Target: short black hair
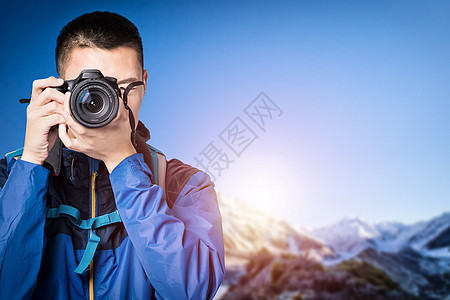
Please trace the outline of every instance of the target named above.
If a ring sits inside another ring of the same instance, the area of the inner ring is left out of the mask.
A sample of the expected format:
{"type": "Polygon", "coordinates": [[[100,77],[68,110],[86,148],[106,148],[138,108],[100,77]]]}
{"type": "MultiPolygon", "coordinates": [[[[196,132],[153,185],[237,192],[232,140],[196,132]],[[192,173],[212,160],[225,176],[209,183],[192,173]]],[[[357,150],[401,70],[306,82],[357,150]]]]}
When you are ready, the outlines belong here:
{"type": "Polygon", "coordinates": [[[55,56],[57,71],[60,76],[64,73],[64,68],[69,58],[70,52],[77,47],[95,47],[110,50],[122,46],[132,47],[137,52],[138,58],[143,69],[143,50],[142,39],[136,26],[126,18],[116,13],[105,11],[98,11],[84,14],[74,19],[64,26],[58,35],[55,52],[55,56]]]}

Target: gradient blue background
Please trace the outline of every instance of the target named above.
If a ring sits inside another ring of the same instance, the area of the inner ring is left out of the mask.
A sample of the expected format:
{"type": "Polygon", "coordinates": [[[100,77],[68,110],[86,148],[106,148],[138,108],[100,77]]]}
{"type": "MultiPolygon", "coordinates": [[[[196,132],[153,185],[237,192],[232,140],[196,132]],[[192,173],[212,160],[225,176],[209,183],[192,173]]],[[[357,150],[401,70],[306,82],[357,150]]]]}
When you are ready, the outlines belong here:
{"type": "Polygon", "coordinates": [[[268,124],[266,132],[257,132],[259,137],[216,181],[217,189],[228,197],[240,197],[242,202],[267,210],[296,224],[311,227],[327,224],[346,216],[360,216],[369,221],[393,220],[411,222],[429,218],[449,210],[450,190],[450,120],[448,116],[450,105],[450,4],[445,1],[129,1],[14,2],[2,3],[1,21],[0,124],[1,129],[0,154],[23,146],[26,115],[25,106],[18,104],[18,98],[29,97],[33,80],[56,74],[54,59],[55,41],[60,29],[70,20],[83,13],[98,10],[110,10],[124,15],[137,25],[143,38],[145,66],[149,71],[149,85],[141,111],[141,119],[151,130],[153,144],[171,158],[175,157],[194,165],[196,156],[237,116],[243,116],[243,109],[263,90],[283,111],[283,115],[268,124]]]}

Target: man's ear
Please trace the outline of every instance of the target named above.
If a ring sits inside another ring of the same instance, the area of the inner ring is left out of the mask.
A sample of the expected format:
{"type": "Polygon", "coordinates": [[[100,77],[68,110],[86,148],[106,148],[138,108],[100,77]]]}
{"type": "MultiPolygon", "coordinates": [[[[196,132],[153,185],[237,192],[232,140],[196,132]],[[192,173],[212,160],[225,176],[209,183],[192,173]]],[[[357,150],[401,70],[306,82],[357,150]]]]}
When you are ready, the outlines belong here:
{"type": "Polygon", "coordinates": [[[144,93],[145,93],[147,85],[148,74],[147,70],[144,69],[143,73],[143,77],[142,80],[144,83],[144,93]]]}

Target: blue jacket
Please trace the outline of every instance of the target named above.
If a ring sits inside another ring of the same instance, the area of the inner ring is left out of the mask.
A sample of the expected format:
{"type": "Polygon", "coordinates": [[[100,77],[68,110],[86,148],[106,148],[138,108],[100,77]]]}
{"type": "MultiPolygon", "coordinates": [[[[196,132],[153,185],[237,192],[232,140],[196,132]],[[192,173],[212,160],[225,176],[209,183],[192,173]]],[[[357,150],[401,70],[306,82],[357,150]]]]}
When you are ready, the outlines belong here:
{"type": "Polygon", "coordinates": [[[147,155],[141,139],[139,153],[125,159],[109,175],[103,163],[79,153],[65,149],[51,159],[60,163],[55,173],[55,164],[45,167],[10,157],[0,161],[0,299],[200,299],[209,299],[213,297],[225,275],[223,240],[221,219],[213,184],[208,175],[177,160],[168,161],[166,192],[153,182],[153,176],[148,165],[147,155]],[[110,213],[117,209],[122,221],[94,230],[100,239],[95,255],[88,269],[80,275],[74,272],[82,257],[91,233],[72,224],[68,218],[46,218],[46,208],[56,208],[63,204],[75,207],[83,220],[110,213]]]}

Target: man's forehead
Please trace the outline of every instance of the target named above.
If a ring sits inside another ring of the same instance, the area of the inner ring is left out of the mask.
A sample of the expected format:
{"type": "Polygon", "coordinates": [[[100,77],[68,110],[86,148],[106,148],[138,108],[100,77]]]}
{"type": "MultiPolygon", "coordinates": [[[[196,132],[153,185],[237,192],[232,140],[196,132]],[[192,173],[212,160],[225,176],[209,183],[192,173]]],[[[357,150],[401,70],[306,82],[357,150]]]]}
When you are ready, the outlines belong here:
{"type": "Polygon", "coordinates": [[[136,51],[132,48],[128,47],[119,47],[112,49],[106,49],[91,47],[77,47],[70,52],[64,70],[64,79],[68,80],[76,78],[84,69],[97,69],[101,71],[104,76],[115,77],[121,84],[136,81],[142,77],[142,67],[136,51]]]}

